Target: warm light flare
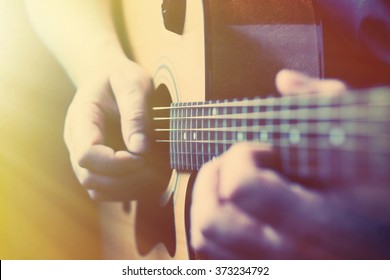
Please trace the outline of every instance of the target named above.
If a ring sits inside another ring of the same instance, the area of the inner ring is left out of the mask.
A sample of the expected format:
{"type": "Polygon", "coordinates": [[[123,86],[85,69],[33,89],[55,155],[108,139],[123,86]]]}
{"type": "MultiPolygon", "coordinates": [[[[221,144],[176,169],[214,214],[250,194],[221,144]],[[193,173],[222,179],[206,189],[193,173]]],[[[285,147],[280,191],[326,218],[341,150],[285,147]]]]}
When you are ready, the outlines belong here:
{"type": "Polygon", "coordinates": [[[0,259],[87,259],[100,258],[99,232],[97,210],[84,191],[78,184],[70,167],[68,156],[62,137],[64,119],[67,107],[72,97],[73,88],[67,77],[54,59],[40,42],[30,26],[24,10],[22,1],[14,1],[0,0],[0,35],[1,39],[0,50],[0,259]]]}

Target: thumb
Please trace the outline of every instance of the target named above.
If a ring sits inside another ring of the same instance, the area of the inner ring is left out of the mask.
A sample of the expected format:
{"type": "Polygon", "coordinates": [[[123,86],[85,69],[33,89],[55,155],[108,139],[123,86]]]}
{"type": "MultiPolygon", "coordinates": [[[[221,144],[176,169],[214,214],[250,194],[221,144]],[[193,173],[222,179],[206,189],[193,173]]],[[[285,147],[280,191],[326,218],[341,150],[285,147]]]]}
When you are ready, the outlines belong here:
{"type": "Polygon", "coordinates": [[[131,153],[138,154],[144,153],[147,148],[148,139],[147,134],[148,129],[147,128],[147,100],[152,88],[151,78],[136,64],[130,61],[129,63],[115,71],[113,73],[110,77],[110,82],[118,107],[120,115],[121,129],[124,142],[127,148],[131,153]]]}

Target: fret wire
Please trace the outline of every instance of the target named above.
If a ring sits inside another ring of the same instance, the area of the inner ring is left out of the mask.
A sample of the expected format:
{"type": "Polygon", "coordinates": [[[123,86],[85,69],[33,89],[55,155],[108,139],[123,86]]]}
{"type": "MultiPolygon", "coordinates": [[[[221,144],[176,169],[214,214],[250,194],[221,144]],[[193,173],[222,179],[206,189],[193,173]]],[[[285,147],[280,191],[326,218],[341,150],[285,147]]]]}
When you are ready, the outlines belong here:
{"type": "MultiPolygon", "coordinates": [[[[244,115],[248,113],[248,106],[244,106],[243,105],[242,110],[240,113],[244,114],[244,115]]],[[[247,127],[248,119],[244,119],[241,124],[240,126],[242,126],[247,127]]],[[[247,138],[247,134],[246,132],[243,136],[245,137],[243,137],[246,142],[247,138]]],[[[244,99],[244,101],[247,101],[247,99],[244,99]]]]}
{"type": "MultiPolygon", "coordinates": [[[[188,130],[187,135],[187,139],[191,139],[192,135],[192,129],[193,125],[192,124],[192,120],[188,120],[189,124],[189,126],[187,126],[188,130]]],[[[192,170],[193,166],[193,153],[192,144],[191,142],[189,147],[190,151],[190,160],[189,164],[192,170]]],[[[192,108],[189,110],[190,116],[191,118],[193,115],[193,108],[192,108]]],[[[193,103],[189,103],[192,105],[193,105],[193,103]]]]}
{"type": "MultiPolygon", "coordinates": [[[[389,163],[383,165],[381,161],[380,163],[380,157],[376,156],[374,153],[370,153],[368,161],[369,161],[368,167],[369,169],[369,173],[372,177],[371,180],[380,176],[380,171],[376,168],[372,168],[375,166],[387,166],[388,169],[389,163]]],[[[379,146],[377,141],[381,141],[381,138],[377,137],[371,137],[367,142],[370,147],[374,147],[379,146]]],[[[368,98],[370,99],[370,103],[374,103],[381,102],[383,97],[381,96],[376,95],[372,95],[368,98]]],[[[374,107],[369,106],[366,110],[370,112],[368,114],[372,116],[373,115],[377,114],[378,110],[374,107]]],[[[384,131],[388,133],[389,133],[389,126],[387,126],[384,131]]],[[[390,141],[386,141],[387,146],[389,142],[390,141]]],[[[387,139],[390,139],[390,137],[387,137],[387,139]]],[[[381,151],[380,147],[378,150],[381,151]]]]}
{"type": "MultiPolygon", "coordinates": [[[[196,165],[198,169],[200,167],[199,158],[196,154],[196,165]]],[[[198,127],[198,119],[196,119],[195,122],[195,128],[192,129],[197,129],[198,127]]],[[[198,108],[195,108],[195,116],[198,116],[198,112],[199,112],[198,108]]],[[[198,144],[195,144],[195,152],[198,153],[198,144]]],[[[195,139],[192,140],[194,140],[198,139],[199,135],[198,136],[198,132],[194,132],[197,133],[194,135],[196,135],[195,139]]]]}
{"type": "MultiPolygon", "coordinates": [[[[346,177],[350,176],[350,170],[352,167],[349,163],[348,155],[343,155],[340,153],[338,153],[339,162],[341,163],[340,166],[341,176],[346,177]]],[[[345,112],[341,107],[337,107],[336,114],[333,110],[332,114],[338,116],[339,116],[337,123],[338,123],[340,127],[343,123],[345,121],[340,118],[349,115],[347,114],[351,114],[356,113],[355,108],[353,105],[349,110],[349,112],[345,112]]],[[[350,138],[352,139],[349,139],[348,144],[352,147],[354,147],[354,138],[350,138]]],[[[360,115],[361,114],[366,112],[362,111],[365,108],[361,108],[359,111],[360,115]]]]}
{"type": "MultiPolygon", "coordinates": [[[[265,132],[266,137],[263,138],[270,142],[274,142],[273,140],[272,133],[269,133],[268,128],[265,132]]],[[[269,103],[268,103],[266,107],[266,112],[268,113],[273,111],[274,105],[275,104],[269,103]]],[[[269,119],[267,119],[266,122],[267,127],[273,126],[273,120],[269,119]]],[[[274,101],[274,98],[270,100],[274,101]]]]}
{"type": "MultiPolygon", "coordinates": [[[[182,114],[185,115],[185,120],[183,121],[184,125],[184,131],[182,135],[183,143],[184,147],[184,151],[188,153],[187,148],[188,150],[188,142],[186,141],[187,129],[187,123],[189,119],[188,118],[188,110],[183,109],[184,113],[182,114]]],[[[186,154],[184,158],[185,160],[185,162],[183,162],[183,165],[185,165],[185,168],[188,169],[188,155],[186,154]]]]}
{"type": "MultiPolygon", "coordinates": [[[[226,141],[227,139],[227,132],[225,129],[223,132],[223,141],[226,141]]],[[[223,114],[227,114],[227,107],[225,107],[227,106],[223,107],[223,114]]],[[[227,127],[227,121],[225,118],[223,121],[223,126],[226,127],[227,127]]],[[[227,150],[227,146],[228,145],[224,144],[223,149],[225,151],[227,150]]]]}
{"type": "MultiPolygon", "coordinates": [[[[202,148],[202,164],[204,164],[206,162],[204,152],[204,147],[203,142],[201,146],[202,148]]],[[[204,127],[204,119],[201,120],[201,126],[203,130],[204,127]]],[[[204,115],[205,107],[202,107],[202,115],[204,115]]],[[[200,134],[203,136],[201,138],[203,141],[204,137],[204,133],[200,134]]]]}
{"type": "MultiPolygon", "coordinates": [[[[348,154],[342,157],[345,159],[345,164],[348,165],[344,167],[345,173],[346,173],[346,177],[351,177],[358,172],[358,165],[357,167],[358,160],[354,153],[346,153],[348,154]]],[[[362,113],[361,109],[367,116],[367,107],[361,108],[359,108],[359,112],[356,107],[354,107],[350,109],[353,113],[354,114],[360,114],[362,113]]],[[[358,144],[355,138],[351,136],[348,140],[349,144],[357,146],[358,144]]],[[[350,124],[354,130],[358,129],[358,127],[356,127],[356,123],[352,123],[350,124]]],[[[341,110],[340,112],[341,114],[345,114],[345,112],[341,110]]],[[[343,124],[346,121],[342,121],[343,124]]]]}
{"type": "MultiPolygon", "coordinates": [[[[180,124],[181,130],[182,132],[184,128],[183,127],[183,119],[185,122],[186,118],[183,118],[183,114],[185,110],[184,108],[180,108],[180,116],[182,116],[180,124]]],[[[180,146],[181,151],[183,151],[183,144],[184,146],[183,139],[183,133],[179,133],[181,141],[180,146]]],[[[184,154],[182,154],[181,160],[181,164],[180,164],[184,170],[184,154]]]]}
{"type": "MultiPolygon", "coordinates": [[[[176,133],[177,139],[177,151],[181,151],[180,148],[180,142],[181,144],[180,138],[180,134],[178,133],[176,133]]],[[[181,158],[179,153],[178,156],[177,161],[179,168],[181,163],[181,158]]],[[[182,120],[178,119],[177,122],[177,127],[179,128],[181,125],[180,121],[182,120]]],[[[177,107],[177,116],[180,116],[180,110],[178,106],[177,107]]]]}
{"type": "MultiPolygon", "coordinates": [[[[174,140],[175,139],[174,136],[175,129],[174,128],[174,122],[176,122],[172,119],[168,122],[170,123],[169,127],[170,133],[170,139],[174,140]]],[[[170,151],[172,155],[172,159],[171,164],[172,162],[172,169],[176,164],[174,156],[175,151],[174,147],[174,143],[170,143],[169,145],[170,147],[170,151]]],[[[172,109],[170,112],[170,116],[173,117],[174,115],[174,105],[172,104],[171,103],[172,109]]]]}
{"type": "MultiPolygon", "coordinates": [[[[209,157],[208,161],[210,160],[211,154],[211,147],[210,142],[207,146],[207,148],[209,152],[209,157]]],[[[209,129],[208,134],[208,139],[211,139],[211,133],[209,129]]],[[[211,120],[209,117],[208,121],[209,119],[209,126],[207,127],[211,128],[211,120]]],[[[211,107],[208,107],[209,114],[210,116],[211,108],[211,107]]]]}
{"type": "MultiPolygon", "coordinates": [[[[330,175],[332,166],[329,153],[323,152],[323,150],[318,149],[317,151],[318,165],[322,167],[319,171],[319,175],[322,176],[326,177],[330,175]]],[[[330,116],[332,111],[330,107],[329,108],[330,103],[329,100],[322,100],[318,102],[322,102],[321,105],[326,107],[329,109],[324,111],[326,112],[324,113],[326,116],[330,116]]],[[[319,130],[322,128],[319,124],[320,123],[315,123],[316,128],[314,129],[319,130]]],[[[331,146],[327,143],[325,144],[329,147],[331,146]]]]}
{"type": "MultiPolygon", "coordinates": [[[[215,138],[218,142],[219,138],[218,131],[214,130],[214,140],[215,138]]],[[[215,114],[218,115],[219,113],[219,108],[221,107],[214,107],[213,110],[215,110],[215,114]]],[[[219,148],[218,144],[215,148],[215,154],[218,155],[219,155],[219,148]]],[[[214,123],[214,124],[213,128],[218,127],[217,123],[214,123]]],[[[216,105],[218,105],[219,101],[218,102],[217,100],[216,105]]]]}
{"type": "MultiPolygon", "coordinates": [[[[286,147],[281,149],[281,153],[283,170],[285,172],[288,174],[288,173],[292,172],[292,169],[296,166],[292,166],[290,159],[291,155],[290,154],[290,147],[286,147]]],[[[290,99],[287,99],[286,97],[285,102],[282,102],[282,106],[281,109],[284,110],[289,109],[290,99]]],[[[283,119],[281,122],[281,126],[283,126],[290,130],[290,126],[289,125],[288,120],[283,119]]]]}
{"type": "MultiPolygon", "coordinates": [[[[341,156],[341,153],[337,153],[337,161],[340,163],[338,167],[339,167],[339,171],[341,176],[346,176],[348,172],[349,166],[345,166],[347,163],[346,158],[345,156],[341,156]]],[[[346,115],[344,113],[343,115],[343,110],[340,110],[340,107],[337,107],[335,111],[334,109],[332,112],[332,115],[337,117],[337,125],[340,126],[342,125],[342,121],[340,118],[346,115]]],[[[348,144],[353,145],[353,143],[349,141],[348,144]]],[[[352,109],[350,110],[353,110],[353,106],[352,109]]]]}
{"type": "MultiPolygon", "coordinates": [[[[259,119],[256,119],[252,120],[252,125],[251,125],[247,127],[260,127],[260,121],[259,119]]],[[[251,131],[252,135],[252,140],[255,141],[260,138],[258,134],[259,133],[253,133],[256,132],[260,132],[258,131],[251,131]]],[[[257,113],[259,112],[259,108],[260,107],[256,106],[252,108],[254,109],[253,110],[252,112],[256,114],[257,113]]],[[[259,98],[255,98],[256,102],[258,99],[259,98]]]]}
{"type": "MultiPolygon", "coordinates": [[[[196,128],[195,122],[197,121],[195,120],[190,120],[190,124],[191,126],[189,134],[189,139],[194,140],[193,137],[194,130],[192,129],[196,128]]],[[[197,156],[193,155],[191,157],[191,166],[197,168],[196,157],[197,156]]],[[[195,153],[196,145],[196,143],[191,143],[191,152],[194,153],[195,153]]],[[[191,110],[191,116],[195,116],[196,114],[196,110],[197,109],[193,108],[191,110]]],[[[193,105],[196,103],[194,102],[190,103],[193,105]]]]}
{"type": "MultiPolygon", "coordinates": [[[[192,169],[194,165],[193,154],[193,143],[190,143],[189,147],[191,155],[190,154],[189,161],[190,161],[189,164],[192,169]]],[[[188,120],[189,127],[188,128],[187,139],[192,139],[192,131],[193,125],[192,121],[194,120],[188,120]]],[[[189,111],[191,118],[193,115],[193,109],[192,107],[189,111]]],[[[193,105],[193,102],[192,102],[189,104],[193,105]]]]}
{"type": "MultiPolygon", "coordinates": [[[[237,113],[237,107],[233,107],[232,110],[232,115],[236,115],[237,113]]],[[[237,126],[237,119],[233,119],[232,122],[232,126],[235,127],[237,126]]],[[[235,98],[233,102],[237,102],[237,98],[236,100],[235,98]]]]}
{"type": "MultiPolygon", "coordinates": [[[[178,131],[176,131],[175,136],[176,142],[175,149],[177,153],[179,150],[179,140],[178,142],[179,138],[178,131]]],[[[176,153],[176,166],[178,166],[180,164],[179,155],[180,154],[176,153]]],[[[179,114],[179,108],[178,110],[177,105],[175,105],[176,109],[175,107],[175,116],[178,116],[179,114]]],[[[179,126],[179,122],[177,118],[175,122],[175,127],[178,128],[179,126]]]]}
{"type": "MultiPolygon", "coordinates": [[[[299,164],[296,169],[299,174],[307,175],[309,173],[308,152],[308,147],[311,143],[306,138],[302,137],[301,141],[302,147],[297,146],[297,156],[299,164]]],[[[298,122],[298,124],[300,124],[305,128],[307,128],[306,122],[302,121],[311,118],[310,111],[311,110],[297,110],[296,112],[298,117],[300,115],[304,117],[302,118],[297,118],[298,122]]],[[[304,99],[302,105],[303,103],[303,107],[306,107],[310,105],[310,101],[308,99],[304,99]]]]}
{"type": "MultiPolygon", "coordinates": [[[[189,139],[191,139],[191,135],[192,121],[190,118],[187,122],[187,134],[186,138],[189,139]]],[[[192,156],[190,155],[188,159],[188,164],[192,169],[192,156]]],[[[192,143],[189,142],[189,145],[187,145],[190,152],[192,155],[192,143]]],[[[189,116],[192,117],[192,112],[193,108],[191,108],[188,112],[189,116]]],[[[192,106],[192,102],[188,104],[191,104],[192,106]]]]}
{"type": "MultiPolygon", "coordinates": [[[[171,143],[169,144],[170,150],[170,163],[172,164],[171,167],[175,166],[175,162],[174,155],[173,157],[175,150],[174,152],[174,147],[173,143],[171,143]]],[[[168,129],[170,137],[170,139],[174,139],[173,136],[175,130],[173,129],[168,129]]],[[[171,104],[170,116],[172,119],[174,112],[172,107],[173,105],[171,104]]],[[[174,127],[174,121],[172,120],[170,120],[170,124],[169,127],[172,128],[174,127]]]]}

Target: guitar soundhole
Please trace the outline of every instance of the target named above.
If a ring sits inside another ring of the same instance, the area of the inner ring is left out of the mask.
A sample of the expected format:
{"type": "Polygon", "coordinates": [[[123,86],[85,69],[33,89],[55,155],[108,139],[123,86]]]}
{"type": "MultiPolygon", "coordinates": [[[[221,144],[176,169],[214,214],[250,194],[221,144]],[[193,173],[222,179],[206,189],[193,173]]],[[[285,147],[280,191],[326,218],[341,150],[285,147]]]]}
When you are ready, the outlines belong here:
{"type": "Polygon", "coordinates": [[[169,147],[169,143],[164,140],[169,140],[169,120],[164,119],[169,117],[170,110],[165,108],[169,108],[171,101],[170,95],[166,86],[161,84],[151,96],[149,102],[150,106],[150,126],[151,144],[150,148],[151,152],[150,165],[154,166],[155,173],[151,176],[155,177],[156,186],[152,186],[151,191],[140,198],[137,209],[136,224],[136,232],[137,246],[138,250],[141,255],[146,255],[151,252],[156,245],[160,243],[164,244],[171,256],[174,256],[176,251],[176,242],[173,203],[172,197],[166,202],[162,204],[161,196],[168,191],[167,189],[172,173],[170,166],[169,147]]]}

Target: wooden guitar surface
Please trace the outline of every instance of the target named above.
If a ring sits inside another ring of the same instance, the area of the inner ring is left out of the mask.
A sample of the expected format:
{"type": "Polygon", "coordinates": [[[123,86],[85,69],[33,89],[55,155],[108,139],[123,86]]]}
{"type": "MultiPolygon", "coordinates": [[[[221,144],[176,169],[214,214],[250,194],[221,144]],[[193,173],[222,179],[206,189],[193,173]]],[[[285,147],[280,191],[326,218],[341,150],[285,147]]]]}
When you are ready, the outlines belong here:
{"type": "MultiPolygon", "coordinates": [[[[279,69],[287,68],[299,70],[313,76],[321,76],[321,57],[318,30],[311,1],[305,0],[296,1],[252,0],[203,0],[177,1],[185,4],[184,24],[182,34],[167,30],[164,25],[161,5],[163,1],[153,0],[123,0],[123,10],[131,58],[141,64],[152,77],[157,94],[169,93],[172,102],[190,102],[239,97],[265,96],[270,93],[275,93],[274,78],[279,69]]],[[[191,173],[173,170],[165,192],[156,199],[127,203],[104,203],[101,208],[102,226],[104,245],[104,258],[111,259],[186,259],[191,258],[186,231],[189,188],[191,173]]]]}

